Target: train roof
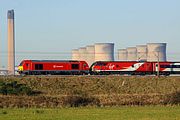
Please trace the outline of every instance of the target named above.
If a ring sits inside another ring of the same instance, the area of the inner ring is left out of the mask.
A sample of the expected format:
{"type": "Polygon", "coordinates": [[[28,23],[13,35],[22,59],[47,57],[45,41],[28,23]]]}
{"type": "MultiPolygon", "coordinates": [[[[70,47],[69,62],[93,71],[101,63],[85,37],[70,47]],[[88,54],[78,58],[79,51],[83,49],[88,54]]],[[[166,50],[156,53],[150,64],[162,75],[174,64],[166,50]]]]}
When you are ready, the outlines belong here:
{"type": "MultiPolygon", "coordinates": [[[[159,62],[157,61],[96,61],[96,63],[99,62],[153,62],[151,63],[155,62],[159,62]]],[[[180,63],[180,61],[159,61],[160,63],[165,62],[176,63],[174,62],[180,63]]]]}
{"type": "Polygon", "coordinates": [[[81,61],[75,60],[23,60],[26,61],[39,62],[79,62],[81,61]]]}

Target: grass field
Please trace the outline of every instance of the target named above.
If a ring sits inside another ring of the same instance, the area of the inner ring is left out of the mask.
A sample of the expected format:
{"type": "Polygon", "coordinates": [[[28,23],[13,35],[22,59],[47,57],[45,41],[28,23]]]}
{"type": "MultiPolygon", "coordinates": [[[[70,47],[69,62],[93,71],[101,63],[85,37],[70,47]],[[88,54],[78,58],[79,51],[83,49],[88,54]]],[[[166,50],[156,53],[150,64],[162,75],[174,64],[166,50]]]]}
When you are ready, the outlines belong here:
{"type": "Polygon", "coordinates": [[[160,78],[153,76],[23,76],[25,77],[17,76],[13,77],[9,76],[0,77],[0,108],[47,108],[73,107],[82,106],[106,106],[139,105],[175,105],[180,104],[180,77],[160,77],[160,78]],[[27,93],[37,93],[35,94],[24,94],[28,92],[26,91],[31,91],[27,93]],[[7,91],[9,94],[2,94],[7,91]],[[10,93],[15,93],[11,95],[10,93]]]}
{"type": "Polygon", "coordinates": [[[135,106],[131,107],[123,106],[125,107],[107,107],[97,108],[89,107],[91,108],[86,107],[78,108],[69,108],[49,109],[37,109],[33,108],[29,109],[22,109],[24,108],[19,109],[13,108],[15,109],[0,109],[0,120],[133,120],[131,119],[140,120],[176,120],[180,119],[180,106],[151,106],[139,107],[135,106]]]}

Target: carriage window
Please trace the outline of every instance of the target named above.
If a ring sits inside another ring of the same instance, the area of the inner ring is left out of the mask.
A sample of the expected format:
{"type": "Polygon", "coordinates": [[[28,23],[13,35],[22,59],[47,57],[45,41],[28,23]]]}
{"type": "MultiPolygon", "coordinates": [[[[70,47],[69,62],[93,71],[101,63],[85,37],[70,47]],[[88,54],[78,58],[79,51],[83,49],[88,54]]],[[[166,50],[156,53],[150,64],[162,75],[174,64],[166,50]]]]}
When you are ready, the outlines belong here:
{"type": "Polygon", "coordinates": [[[180,68],[180,65],[162,65],[159,67],[164,68],[180,68]]]}
{"type": "Polygon", "coordinates": [[[95,65],[100,66],[106,66],[108,64],[106,63],[99,62],[95,65]]]}
{"type": "Polygon", "coordinates": [[[71,68],[72,66],[72,69],[79,69],[79,64],[72,64],[71,68]]]}
{"type": "Polygon", "coordinates": [[[43,64],[35,64],[35,70],[43,70],[43,64]]]}
{"type": "Polygon", "coordinates": [[[30,64],[26,63],[26,67],[28,67],[28,65],[30,64]]]}

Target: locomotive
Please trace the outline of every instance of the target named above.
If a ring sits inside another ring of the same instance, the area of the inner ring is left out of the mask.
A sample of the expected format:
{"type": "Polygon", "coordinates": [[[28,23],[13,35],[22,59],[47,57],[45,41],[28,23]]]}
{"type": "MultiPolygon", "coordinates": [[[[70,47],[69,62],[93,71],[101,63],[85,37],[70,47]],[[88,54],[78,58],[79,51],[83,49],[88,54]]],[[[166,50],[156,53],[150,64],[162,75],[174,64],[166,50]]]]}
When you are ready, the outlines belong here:
{"type": "Polygon", "coordinates": [[[105,75],[118,74],[122,75],[126,74],[131,75],[165,75],[176,74],[180,74],[180,62],[156,62],[136,61],[99,61],[95,62],[89,67],[86,61],[64,60],[66,61],[54,60],[23,60],[20,64],[18,68],[18,70],[19,74],[32,75],[88,75],[86,74],[95,75],[105,75]]]}
{"type": "Polygon", "coordinates": [[[19,74],[32,75],[79,75],[88,74],[89,72],[89,68],[88,64],[84,61],[71,61],[67,60],[63,61],[57,60],[23,60],[20,64],[18,68],[18,70],[19,74]]]}

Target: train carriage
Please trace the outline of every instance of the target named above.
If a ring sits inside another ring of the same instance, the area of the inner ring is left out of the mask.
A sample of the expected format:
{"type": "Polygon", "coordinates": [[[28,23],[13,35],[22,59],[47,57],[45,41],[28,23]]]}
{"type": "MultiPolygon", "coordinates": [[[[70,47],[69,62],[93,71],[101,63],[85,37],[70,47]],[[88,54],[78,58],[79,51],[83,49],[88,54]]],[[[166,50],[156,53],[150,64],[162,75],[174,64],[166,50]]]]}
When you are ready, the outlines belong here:
{"type": "Polygon", "coordinates": [[[97,74],[101,75],[101,74],[105,75],[112,74],[122,74],[139,75],[158,75],[156,74],[162,75],[179,74],[180,74],[180,62],[149,62],[131,61],[98,61],[94,63],[93,63],[90,68],[90,73],[93,74],[97,74]]]}
{"type": "Polygon", "coordinates": [[[129,61],[131,62],[123,61],[98,61],[93,64],[92,64],[90,68],[91,74],[124,74],[139,75],[139,74],[143,75],[148,74],[152,74],[153,64],[150,62],[145,62],[129,61]]]}
{"type": "Polygon", "coordinates": [[[157,74],[159,72],[160,75],[165,75],[176,74],[180,74],[180,62],[153,62],[153,68],[154,74],[157,74]]]}

